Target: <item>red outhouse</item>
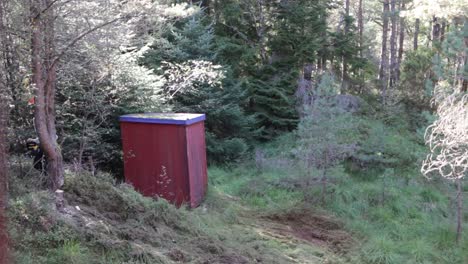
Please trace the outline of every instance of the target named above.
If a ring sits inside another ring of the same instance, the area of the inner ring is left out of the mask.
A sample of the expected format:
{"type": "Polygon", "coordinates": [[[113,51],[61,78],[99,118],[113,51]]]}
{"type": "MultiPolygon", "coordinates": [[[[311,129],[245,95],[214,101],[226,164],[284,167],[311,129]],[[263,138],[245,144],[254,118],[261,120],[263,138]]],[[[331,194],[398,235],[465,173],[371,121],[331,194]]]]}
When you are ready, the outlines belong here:
{"type": "Polygon", "coordinates": [[[205,114],[169,113],[146,113],[144,114],[133,114],[121,116],[120,120],[123,149],[124,171],[126,182],[132,184],[134,188],[146,196],[155,196],[163,198],[179,206],[186,203],[193,207],[199,206],[204,196],[207,188],[207,172],[204,123],[205,114]]]}

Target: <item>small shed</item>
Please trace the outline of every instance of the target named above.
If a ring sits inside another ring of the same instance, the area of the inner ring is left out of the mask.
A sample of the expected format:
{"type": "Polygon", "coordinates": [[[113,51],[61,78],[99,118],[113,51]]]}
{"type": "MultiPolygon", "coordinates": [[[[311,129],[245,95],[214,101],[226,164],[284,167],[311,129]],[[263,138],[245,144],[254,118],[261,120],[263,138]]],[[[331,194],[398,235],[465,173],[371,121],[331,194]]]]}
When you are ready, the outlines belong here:
{"type": "Polygon", "coordinates": [[[155,196],[163,198],[177,205],[188,204],[192,207],[198,206],[203,199],[207,189],[207,171],[204,122],[205,114],[171,113],[146,113],[125,115],[120,117],[121,132],[123,148],[124,172],[126,182],[132,184],[134,188],[146,196],[155,196]]]}

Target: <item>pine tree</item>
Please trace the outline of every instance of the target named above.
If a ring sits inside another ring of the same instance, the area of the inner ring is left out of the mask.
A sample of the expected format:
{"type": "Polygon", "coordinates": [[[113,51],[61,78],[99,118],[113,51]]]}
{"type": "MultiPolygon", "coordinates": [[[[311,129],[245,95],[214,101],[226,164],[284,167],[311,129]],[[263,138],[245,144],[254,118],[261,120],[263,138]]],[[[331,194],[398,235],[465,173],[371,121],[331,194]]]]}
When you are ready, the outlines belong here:
{"type": "Polygon", "coordinates": [[[243,107],[246,103],[247,97],[245,90],[233,76],[237,68],[233,66],[229,68],[221,66],[229,60],[226,55],[222,59],[220,54],[227,55],[228,50],[224,51],[224,44],[221,40],[216,41],[213,26],[204,13],[200,10],[185,18],[178,18],[176,23],[170,24],[162,31],[142,60],[144,64],[154,69],[156,73],[163,76],[163,88],[168,95],[174,111],[179,112],[198,112],[207,114],[206,126],[207,130],[207,146],[209,161],[223,162],[236,160],[246,152],[254,134],[253,127],[255,120],[253,116],[246,114],[243,107]]]}

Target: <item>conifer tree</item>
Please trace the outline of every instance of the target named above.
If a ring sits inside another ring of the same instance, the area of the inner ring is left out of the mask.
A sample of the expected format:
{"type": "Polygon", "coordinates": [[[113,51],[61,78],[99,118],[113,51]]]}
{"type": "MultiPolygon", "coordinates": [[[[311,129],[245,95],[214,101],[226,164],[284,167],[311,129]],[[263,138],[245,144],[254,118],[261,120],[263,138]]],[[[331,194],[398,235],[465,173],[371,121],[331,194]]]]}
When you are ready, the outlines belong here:
{"type": "Polygon", "coordinates": [[[195,6],[186,6],[187,10],[193,10],[193,12],[184,17],[175,17],[177,23],[171,24],[161,31],[150,49],[141,61],[163,77],[163,89],[169,96],[169,101],[173,106],[173,111],[180,112],[195,112],[206,113],[208,117],[206,121],[207,135],[207,146],[209,161],[220,162],[233,161],[240,157],[248,148],[248,143],[252,138],[254,133],[253,129],[254,117],[246,114],[242,106],[245,104],[247,95],[241,84],[233,78],[236,70],[235,66],[230,68],[222,66],[227,60],[222,41],[215,43],[213,25],[209,23],[205,14],[195,6]]]}

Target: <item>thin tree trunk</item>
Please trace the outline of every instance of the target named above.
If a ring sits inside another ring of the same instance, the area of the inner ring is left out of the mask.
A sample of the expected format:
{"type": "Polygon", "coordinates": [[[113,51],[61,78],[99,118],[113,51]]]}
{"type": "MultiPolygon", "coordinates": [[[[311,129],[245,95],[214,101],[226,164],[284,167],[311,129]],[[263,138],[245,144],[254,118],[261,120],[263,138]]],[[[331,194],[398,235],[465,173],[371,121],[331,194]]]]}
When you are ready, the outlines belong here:
{"type": "MultiPolygon", "coordinates": [[[[266,8],[264,0],[257,0],[256,2],[258,10],[258,21],[255,21],[258,23],[258,27],[256,27],[256,29],[259,45],[260,53],[262,60],[263,64],[267,63],[268,59],[266,47],[266,25],[265,8],[266,8]]],[[[254,14],[254,18],[256,17],[254,14]]]]}
{"type": "MultiPolygon", "coordinates": [[[[19,94],[19,89],[21,85],[19,75],[20,77],[20,66],[18,60],[18,56],[15,45],[13,41],[11,33],[5,30],[2,37],[3,41],[1,48],[3,51],[3,57],[4,55],[3,62],[5,71],[5,84],[7,88],[11,91],[10,95],[13,101],[13,104],[16,104],[20,99],[18,98],[19,94]]],[[[13,111],[17,111],[19,109],[14,107],[13,111]]],[[[4,24],[5,25],[8,23],[5,21],[4,24]]],[[[5,20],[8,19],[4,17],[5,20]]]]}
{"type": "Polygon", "coordinates": [[[45,18],[47,25],[45,34],[46,38],[46,65],[48,66],[46,84],[47,116],[47,129],[49,133],[49,138],[54,148],[54,154],[50,156],[54,159],[48,159],[48,166],[47,171],[52,182],[52,188],[54,191],[61,188],[64,183],[64,179],[63,158],[59,147],[57,141],[56,121],[55,102],[56,78],[57,80],[56,65],[55,60],[56,56],[55,51],[55,28],[54,24],[55,16],[52,0],[45,0],[47,6],[51,6],[49,9],[45,18]]]}
{"type": "Polygon", "coordinates": [[[312,82],[312,76],[313,72],[315,69],[314,65],[311,63],[305,63],[303,67],[303,79],[304,79],[310,82],[311,80],[312,82]]]}
{"type": "Polygon", "coordinates": [[[327,174],[329,150],[327,148],[325,151],[324,160],[324,164],[323,168],[321,181],[322,187],[322,193],[321,202],[323,206],[324,206],[326,202],[327,184],[327,174]]]}
{"type": "Polygon", "coordinates": [[[358,23],[359,41],[359,48],[360,46],[359,54],[360,58],[363,58],[363,33],[364,29],[363,16],[363,0],[359,0],[358,15],[358,23]]]}
{"type": "Polygon", "coordinates": [[[446,26],[447,26],[445,21],[446,20],[442,21],[440,35],[440,41],[443,42],[445,38],[445,36],[446,26]]]}
{"type": "MultiPolygon", "coordinates": [[[[397,72],[396,81],[398,82],[400,78],[400,69],[403,58],[404,50],[405,27],[405,21],[404,17],[400,17],[400,22],[399,41],[398,59],[397,66],[397,72]]],[[[404,0],[402,0],[401,3],[401,9],[399,10],[404,10],[405,8],[405,4],[404,0]]]]}
{"type": "MultiPolygon", "coordinates": [[[[346,54],[342,56],[342,75],[341,94],[345,94],[348,89],[348,68],[346,54]]],[[[349,0],[345,0],[345,19],[344,34],[347,39],[348,36],[350,24],[349,26],[349,16],[350,2],[349,0]]]]}
{"type": "MultiPolygon", "coordinates": [[[[426,32],[427,43],[426,41],[426,48],[429,48],[432,42],[432,31],[428,30],[426,32]]],[[[431,19],[429,23],[429,28],[432,28],[433,22],[431,19]]]]}
{"type": "Polygon", "coordinates": [[[31,37],[32,63],[33,82],[35,86],[35,123],[40,142],[47,159],[47,171],[50,183],[50,188],[54,191],[62,187],[64,181],[63,170],[63,159],[57,141],[57,137],[55,125],[55,86],[56,78],[54,36],[54,21],[53,4],[48,0],[45,1],[46,6],[50,6],[45,15],[40,13],[43,8],[42,1],[38,0],[31,1],[31,19],[32,33],[31,37]]]}
{"type": "Polygon", "coordinates": [[[441,27],[439,19],[435,16],[433,16],[432,25],[432,42],[433,46],[440,42],[440,35],[441,27]]]}
{"type": "Polygon", "coordinates": [[[34,86],[35,102],[34,112],[36,129],[40,140],[41,147],[45,154],[47,159],[47,171],[50,183],[50,188],[54,191],[62,187],[64,182],[64,174],[63,159],[60,148],[57,141],[55,102],[56,78],[57,80],[56,69],[57,64],[64,54],[79,41],[89,34],[122,19],[124,17],[118,17],[112,20],[104,22],[80,34],[61,50],[60,54],[56,54],[55,41],[55,30],[54,26],[55,18],[54,12],[56,0],[30,0],[31,50],[31,58],[32,82],[34,86]]]}
{"type": "Polygon", "coordinates": [[[397,73],[397,34],[398,36],[397,29],[396,4],[396,0],[391,0],[391,25],[390,46],[390,80],[389,89],[393,89],[396,85],[397,73]]]}
{"type": "MultiPolygon", "coordinates": [[[[364,29],[363,20],[363,0],[359,0],[358,13],[358,22],[359,42],[359,58],[363,59],[363,33],[364,29]]],[[[361,80],[359,83],[359,93],[361,93],[364,80],[363,79],[363,73],[362,69],[359,69],[359,76],[361,80]]]]}
{"type": "Polygon", "coordinates": [[[388,53],[387,48],[388,30],[388,26],[389,4],[389,0],[384,0],[383,5],[383,13],[382,36],[382,43],[381,56],[379,72],[379,81],[381,82],[382,88],[381,86],[382,92],[382,100],[384,104],[386,100],[388,83],[388,53]]]}
{"type": "MultiPolygon", "coordinates": [[[[6,88],[2,80],[0,80],[0,263],[8,263],[9,258],[7,222],[6,215],[6,211],[8,196],[7,194],[8,190],[8,178],[7,151],[6,147],[7,143],[7,129],[8,109],[4,106],[8,105],[5,91],[6,93],[6,88]]],[[[1,72],[3,73],[3,69],[1,72]]]]}
{"type": "Polygon", "coordinates": [[[457,221],[456,240],[457,244],[460,244],[462,236],[463,215],[463,193],[462,180],[458,178],[456,183],[457,185],[457,221]]]}
{"type": "Polygon", "coordinates": [[[415,26],[415,31],[413,41],[413,49],[416,50],[418,49],[418,40],[420,28],[420,19],[416,19],[415,26]]]}
{"type": "Polygon", "coordinates": [[[326,204],[326,200],[327,186],[327,182],[326,171],[322,172],[322,177],[321,181],[322,187],[321,202],[323,206],[326,204]]]}
{"type": "Polygon", "coordinates": [[[463,28],[464,36],[465,53],[464,56],[464,64],[462,82],[461,91],[464,92],[468,92],[468,19],[465,19],[464,24],[464,30],[463,28]]]}
{"type": "MultiPolygon", "coordinates": [[[[8,174],[7,151],[7,128],[8,112],[7,87],[4,78],[6,69],[2,67],[3,63],[1,63],[0,66],[0,263],[9,263],[9,248],[7,227],[6,210],[8,195],[7,196],[8,188],[8,174]]],[[[6,32],[4,24],[4,0],[0,0],[0,47],[4,46],[6,38],[6,32]]],[[[0,60],[3,62],[4,58],[0,55],[0,60]]]]}

